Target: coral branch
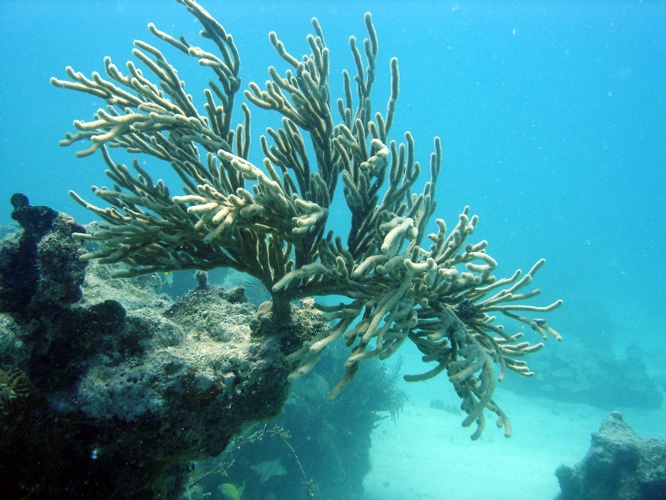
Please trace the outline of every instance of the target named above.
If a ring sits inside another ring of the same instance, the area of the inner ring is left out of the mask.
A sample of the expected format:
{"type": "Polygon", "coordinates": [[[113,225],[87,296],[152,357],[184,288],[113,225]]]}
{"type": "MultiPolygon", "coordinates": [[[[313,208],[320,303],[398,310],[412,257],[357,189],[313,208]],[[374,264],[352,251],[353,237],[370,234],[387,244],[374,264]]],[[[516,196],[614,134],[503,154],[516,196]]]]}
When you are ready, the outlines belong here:
{"type": "Polygon", "coordinates": [[[74,199],[105,221],[96,233],[77,237],[106,243],[83,257],[107,263],[124,262],[130,265],[124,275],[183,269],[233,268],[258,278],[272,296],[257,322],[257,333],[268,334],[270,322],[289,322],[290,301],[307,297],[342,296],[348,301],[324,308],[332,326],[308,340],[289,342],[294,378],[310,371],[326,346],[343,337],[351,350],[341,382],[331,391],[331,398],[356,376],[362,361],[371,357],[388,358],[409,338],[435,367],[420,375],[408,376],[409,381],[425,380],[446,371],[467,415],[462,425],[478,424],[472,438],[478,438],[484,426],[484,408],[496,413],[506,435],[511,433],[510,421],[494,401],[494,364],[499,364],[501,381],[507,368],[523,375],[532,374],[520,358],[543,347],[519,341],[521,333],[511,334],[490,315],[495,312],[530,327],[543,338],[561,336],[542,319],[528,316],[549,312],[561,305],[561,300],[545,306],[525,304],[541,292],[528,288],[546,260],[539,260],[528,273],[496,279],[497,261],[486,253],[488,242],[467,243],[479,221],[466,206],[450,232],[442,219],[435,220],[436,232],[428,233],[442,159],[442,143],[436,137],[429,167],[430,177],[419,193],[413,191],[421,172],[412,135],[406,131],[403,144],[388,138],[395,118],[400,78],[398,60],[390,59],[390,95],[384,114],[371,111],[379,44],[370,13],[364,17],[367,36],[360,47],[355,37],[349,38],[354,72],[343,71],[343,97],[335,101],[339,122],[332,115],[330,81],[330,55],[319,21],[312,19],[314,33],[306,38],[309,53],[300,58],[292,55],[274,31],[268,37],[286,71],[270,66],[270,80],[262,87],[252,81],[242,93],[251,104],[282,116],[280,128],[267,130],[260,140],[264,161],[258,165],[249,160],[250,109],[244,104],[242,124],[232,127],[235,99],[240,87],[240,55],[231,35],[194,0],[179,0],[202,24],[201,36],[215,47],[210,50],[192,44],[183,37],[174,38],[151,24],[148,31],[161,43],[192,58],[216,76],[204,93],[204,110],[197,110],[179,74],[159,48],[138,40],[132,53],[143,69],[129,61],[125,75],[107,58],[104,62],[106,77],[93,73],[91,79],[67,67],[68,80],[51,79],[54,86],[94,95],[107,104],[88,121],[74,121],[75,133],[67,134],[61,145],[89,142],[77,155],[102,154],[115,187],[92,189],[108,206],[100,209],[73,192],[74,199]],[[167,162],[183,181],[182,193],[174,195],[135,161],[132,169],[113,161],[108,149],[119,148],[167,162]],[[328,217],[339,181],[349,215],[349,232],[343,240],[328,217]]]}

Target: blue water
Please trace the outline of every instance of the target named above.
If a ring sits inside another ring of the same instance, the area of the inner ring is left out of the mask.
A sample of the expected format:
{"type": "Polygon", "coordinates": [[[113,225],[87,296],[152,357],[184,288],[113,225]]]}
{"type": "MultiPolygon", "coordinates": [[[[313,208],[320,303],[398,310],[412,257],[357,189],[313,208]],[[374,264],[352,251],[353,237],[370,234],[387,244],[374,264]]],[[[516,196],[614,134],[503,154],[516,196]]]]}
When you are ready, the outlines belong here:
{"type": "MultiPolygon", "coordinates": [[[[401,90],[393,138],[399,140],[403,130],[411,130],[416,140],[419,160],[426,166],[435,134],[443,138],[444,166],[438,187],[438,215],[452,224],[465,204],[482,218],[475,237],[490,240],[489,252],[500,262],[499,274],[510,275],[516,267],[528,268],[541,256],[549,261],[536,280],[544,290],[543,303],[562,297],[566,305],[552,315],[552,323],[560,330],[569,346],[575,347],[603,329],[609,340],[605,348],[621,357],[629,345],[643,346],[651,374],[665,376],[666,338],[663,315],[666,298],[664,251],[666,247],[666,91],[666,3],[653,1],[597,2],[249,2],[208,2],[204,4],[234,36],[241,53],[243,83],[267,80],[266,66],[285,67],[268,42],[267,33],[274,29],[293,54],[309,51],[305,39],[312,15],[319,18],[332,54],[333,89],[340,89],[340,69],[352,66],[347,39],[351,34],[364,38],[363,12],[371,10],[381,44],[374,106],[383,111],[388,93],[388,61],[392,55],[400,58],[401,90]]],[[[89,96],[52,88],[49,77],[64,78],[67,64],[86,74],[103,70],[102,57],[109,55],[119,66],[128,59],[135,37],[153,42],[145,26],[153,21],[160,29],[196,40],[197,25],[178,3],[166,1],[1,1],[0,6],[0,224],[9,222],[11,194],[20,190],[33,202],[68,212],[84,223],[92,217],[66,195],[70,188],[87,195],[91,184],[106,184],[101,158],[75,159],[76,147],[62,148],[57,144],[75,119],[89,119],[100,104],[89,96]]],[[[176,55],[172,57],[195,97],[209,75],[176,55]]],[[[253,116],[254,147],[264,126],[276,121],[257,110],[253,116]]],[[[161,167],[147,163],[156,177],[173,178],[161,167]]]]}

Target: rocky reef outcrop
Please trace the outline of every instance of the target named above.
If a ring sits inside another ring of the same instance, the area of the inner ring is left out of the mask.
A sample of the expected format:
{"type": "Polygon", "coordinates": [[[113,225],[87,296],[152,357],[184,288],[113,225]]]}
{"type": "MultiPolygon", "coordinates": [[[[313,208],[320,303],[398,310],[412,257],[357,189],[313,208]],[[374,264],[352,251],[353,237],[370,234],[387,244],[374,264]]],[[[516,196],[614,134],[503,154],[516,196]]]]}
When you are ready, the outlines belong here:
{"type": "MultiPolygon", "coordinates": [[[[253,422],[278,415],[288,395],[287,376],[291,370],[279,335],[270,336],[269,328],[253,333],[249,326],[257,311],[245,298],[242,289],[228,291],[208,285],[202,278],[197,288],[177,302],[159,293],[162,281],[158,274],[131,279],[112,279],[113,266],[87,265],[78,258],[84,249],[70,234],[84,230],[72,218],[43,207],[31,207],[25,196],[13,196],[14,217],[23,229],[4,239],[0,248],[0,486],[9,497],[36,498],[52,496],[96,498],[171,497],[181,492],[192,460],[220,454],[234,435],[253,422]]],[[[294,312],[291,330],[307,336],[326,327],[315,310],[306,305],[294,312]]]]}
{"type": "Polygon", "coordinates": [[[602,422],[599,432],[592,434],[591,445],[584,459],[573,467],[561,466],[555,471],[562,491],[557,500],[655,500],[666,499],[666,440],[655,438],[640,438],[624,420],[621,412],[614,411],[602,422]]]}

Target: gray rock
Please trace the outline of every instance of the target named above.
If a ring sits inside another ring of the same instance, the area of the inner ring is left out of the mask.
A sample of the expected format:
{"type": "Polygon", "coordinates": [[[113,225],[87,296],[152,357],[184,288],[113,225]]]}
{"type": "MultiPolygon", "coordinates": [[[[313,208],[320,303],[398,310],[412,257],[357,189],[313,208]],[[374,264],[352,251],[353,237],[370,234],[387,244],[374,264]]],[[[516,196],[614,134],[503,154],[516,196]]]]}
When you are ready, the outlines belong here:
{"type": "Polygon", "coordinates": [[[572,468],[562,465],[556,471],[561,490],[558,500],[651,500],[666,499],[666,440],[655,438],[641,438],[625,423],[621,412],[614,411],[602,422],[599,432],[592,434],[591,445],[584,459],[572,468]]]}

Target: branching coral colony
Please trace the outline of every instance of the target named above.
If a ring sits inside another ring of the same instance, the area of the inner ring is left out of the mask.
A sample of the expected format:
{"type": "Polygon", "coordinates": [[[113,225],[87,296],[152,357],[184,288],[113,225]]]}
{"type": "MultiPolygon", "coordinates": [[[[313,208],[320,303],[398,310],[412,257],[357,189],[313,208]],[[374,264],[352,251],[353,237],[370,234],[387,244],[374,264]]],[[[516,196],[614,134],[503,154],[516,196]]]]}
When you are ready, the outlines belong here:
{"type": "Polygon", "coordinates": [[[73,198],[105,221],[95,234],[77,234],[78,238],[104,241],[103,249],[83,256],[104,263],[125,262],[128,266],[125,276],[163,271],[230,267],[258,278],[271,294],[271,301],[259,308],[258,335],[267,323],[288,322],[292,301],[308,297],[343,296],[348,300],[338,305],[317,305],[332,326],[287,354],[294,365],[293,378],[308,373],[327,346],[342,336],[351,350],[342,379],[329,396],[333,397],[357,374],[360,361],[371,357],[388,358],[409,338],[435,367],[425,373],[406,377],[410,382],[431,378],[445,370],[467,413],[463,425],[478,424],[472,438],[478,438],[484,426],[484,408],[494,412],[508,437],[511,432],[510,421],[494,400],[494,364],[498,364],[500,381],[508,368],[524,375],[532,375],[522,357],[544,346],[521,341],[522,333],[508,334],[492,315],[500,313],[530,327],[546,339],[548,334],[561,338],[542,318],[526,318],[523,313],[545,313],[561,305],[561,300],[546,306],[522,305],[541,291],[524,291],[545,261],[539,260],[526,275],[517,270],[511,277],[499,279],[492,275],[498,263],[486,253],[487,242],[465,243],[479,221],[465,208],[451,232],[440,218],[436,220],[437,231],[424,237],[435,206],[434,193],[441,162],[441,143],[436,137],[430,160],[430,179],[419,194],[411,192],[422,168],[414,158],[414,140],[408,131],[402,144],[388,139],[399,93],[398,59],[390,61],[391,93],[385,114],[372,112],[370,99],[375,77],[378,42],[370,14],[364,16],[368,34],[361,51],[354,37],[349,38],[356,75],[343,71],[344,96],[331,105],[329,82],[329,53],[319,21],[312,19],[315,34],[306,37],[311,53],[297,60],[272,31],[268,40],[289,68],[283,75],[273,66],[264,88],[253,82],[243,94],[252,105],[283,115],[280,127],[259,138],[264,157],[261,167],[249,162],[250,109],[241,103],[243,123],[232,127],[235,99],[241,86],[239,53],[231,35],[194,0],[176,0],[202,23],[201,37],[212,41],[217,54],[191,44],[185,37],[175,38],[149,24],[148,29],[157,39],[197,60],[216,75],[204,92],[203,114],[196,108],[180,77],[158,48],[138,40],[132,53],[152,77],[129,61],[125,74],[106,57],[106,77],[94,72],[91,79],[67,67],[68,81],[52,79],[52,85],[93,95],[105,101],[107,108],[98,110],[92,121],[74,121],[75,133],[66,135],[62,146],[88,140],[91,145],[77,154],[80,158],[100,151],[114,185],[112,189],[93,187],[93,193],[111,206],[99,209],[72,192],[73,198]],[[135,159],[133,170],[112,161],[109,146],[167,161],[182,180],[184,195],[172,196],[162,180],[155,181],[135,159]],[[345,241],[326,226],[332,201],[339,180],[352,223],[345,241]]]}

